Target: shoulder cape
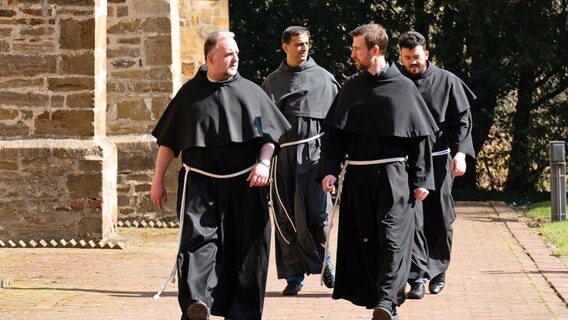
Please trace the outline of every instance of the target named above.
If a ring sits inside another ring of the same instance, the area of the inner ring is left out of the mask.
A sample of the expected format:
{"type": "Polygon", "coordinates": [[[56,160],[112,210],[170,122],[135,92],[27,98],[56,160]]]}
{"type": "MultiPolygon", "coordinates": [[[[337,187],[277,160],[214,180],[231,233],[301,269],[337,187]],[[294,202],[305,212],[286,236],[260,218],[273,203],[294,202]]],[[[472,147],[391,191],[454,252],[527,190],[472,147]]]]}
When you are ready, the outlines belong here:
{"type": "Polygon", "coordinates": [[[425,72],[417,76],[412,75],[406,72],[403,67],[402,73],[413,81],[422,95],[434,118],[439,123],[445,122],[448,112],[455,114],[463,112],[470,109],[470,102],[476,99],[475,95],[470,89],[459,77],[448,71],[437,67],[432,63],[428,62],[428,66],[425,72]]]}
{"type": "Polygon", "coordinates": [[[152,132],[159,145],[163,145],[178,151],[193,147],[219,146],[234,142],[244,142],[256,138],[270,139],[276,141],[290,126],[287,121],[267,95],[262,90],[259,86],[237,74],[231,79],[225,82],[218,83],[210,82],[206,76],[206,67],[202,66],[194,78],[185,83],[169,104],[152,132]]]}
{"type": "Polygon", "coordinates": [[[395,65],[391,64],[386,71],[376,75],[372,75],[366,71],[359,72],[346,81],[339,95],[332,126],[349,132],[380,136],[391,136],[407,138],[413,137],[428,136],[436,132],[438,128],[425,103],[412,81],[402,75],[395,65]]]}
{"type": "Polygon", "coordinates": [[[309,56],[308,61],[297,67],[289,67],[285,61],[281,62],[279,68],[271,73],[262,84],[262,87],[273,100],[281,112],[287,115],[320,119],[325,118],[336,95],[339,89],[339,84],[330,72],[321,67],[309,56]]]}

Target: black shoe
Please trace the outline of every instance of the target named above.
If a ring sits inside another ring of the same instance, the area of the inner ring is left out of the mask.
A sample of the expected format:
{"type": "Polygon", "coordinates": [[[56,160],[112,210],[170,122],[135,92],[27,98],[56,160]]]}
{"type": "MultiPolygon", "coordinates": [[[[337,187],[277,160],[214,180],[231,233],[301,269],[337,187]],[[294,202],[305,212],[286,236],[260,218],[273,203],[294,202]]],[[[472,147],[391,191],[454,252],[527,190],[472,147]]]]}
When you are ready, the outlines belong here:
{"type": "Polygon", "coordinates": [[[421,282],[412,282],[411,287],[410,291],[405,296],[409,299],[421,299],[424,297],[425,291],[424,284],[421,282]]]}
{"type": "Polygon", "coordinates": [[[371,320],[398,320],[398,316],[392,307],[383,302],[382,302],[377,305],[373,311],[373,319],[371,320]]]}
{"type": "Polygon", "coordinates": [[[333,265],[329,264],[328,263],[324,269],[323,277],[323,281],[324,285],[328,288],[333,288],[335,283],[335,273],[333,269],[333,265]]]}
{"type": "Polygon", "coordinates": [[[393,319],[393,315],[391,311],[388,307],[380,306],[378,306],[374,308],[372,320],[398,320],[394,318],[393,319]]]}
{"type": "Polygon", "coordinates": [[[432,294],[437,294],[442,291],[445,285],[445,273],[442,273],[430,280],[429,285],[429,292],[432,294]]]}
{"type": "Polygon", "coordinates": [[[190,320],[209,320],[210,318],[209,308],[208,307],[204,302],[200,301],[195,301],[188,307],[187,311],[187,315],[190,320]]]}
{"type": "Polygon", "coordinates": [[[393,306],[392,316],[392,320],[399,320],[399,317],[397,311],[396,312],[396,307],[393,306]]]}
{"type": "Polygon", "coordinates": [[[302,285],[294,281],[290,281],[281,293],[285,296],[291,296],[298,295],[302,288],[302,285]]]}

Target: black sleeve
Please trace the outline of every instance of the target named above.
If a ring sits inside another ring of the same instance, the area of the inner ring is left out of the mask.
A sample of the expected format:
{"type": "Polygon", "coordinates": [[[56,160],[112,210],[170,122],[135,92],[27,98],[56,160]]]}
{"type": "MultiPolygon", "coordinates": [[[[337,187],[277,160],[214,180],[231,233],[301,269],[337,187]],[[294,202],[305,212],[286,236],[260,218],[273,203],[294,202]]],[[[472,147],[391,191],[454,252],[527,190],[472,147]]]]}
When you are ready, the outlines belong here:
{"type": "Polygon", "coordinates": [[[324,137],[323,146],[322,164],[323,171],[321,174],[322,178],[330,174],[337,178],[341,170],[341,164],[345,159],[348,149],[349,133],[338,128],[330,127],[324,137]]]}
{"type": "Polygon", "coordinates": [[[456,114],[452,118],[448,124],[448,131],[450,143],[450,148],[453,156],[458,152],[461,152],[475,159],[475,153],[474,149],[471,135],[472,131],[472,118],[471,114],[470,109],[464,111],[456,114]]]}
{"type": "Polygon", "coordinates": [[[408,161],[410,180],[412,187],[412,191],[416,188],[425,188],[433,191],[435,189],[431,151],[431,137],[415,137],[410,139],[408,154],[408,161]]]}

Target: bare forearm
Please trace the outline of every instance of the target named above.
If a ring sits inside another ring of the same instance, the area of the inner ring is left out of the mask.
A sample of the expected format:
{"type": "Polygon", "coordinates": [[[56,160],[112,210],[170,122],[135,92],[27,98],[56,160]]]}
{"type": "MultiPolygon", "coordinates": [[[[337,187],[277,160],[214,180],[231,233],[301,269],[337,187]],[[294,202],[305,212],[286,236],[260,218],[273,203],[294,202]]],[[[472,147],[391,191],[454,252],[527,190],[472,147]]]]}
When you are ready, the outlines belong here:
{"type": "Polygon", "coordinates": [[[268,142],[264,144],[263,144],[260,151],[259,156],[259,161],[265,160],[269,160],[270,161],[273,155],[275,150],[275,146],[274,143],[268,142]]]}
{"type": "Polygon", "coordinates": [[[173,160],[174,156],[174,152],[170,147],[160,146],[156,159],[155,169],[153,179],[153,183],[162,183],[167,170],[173,160]]]}

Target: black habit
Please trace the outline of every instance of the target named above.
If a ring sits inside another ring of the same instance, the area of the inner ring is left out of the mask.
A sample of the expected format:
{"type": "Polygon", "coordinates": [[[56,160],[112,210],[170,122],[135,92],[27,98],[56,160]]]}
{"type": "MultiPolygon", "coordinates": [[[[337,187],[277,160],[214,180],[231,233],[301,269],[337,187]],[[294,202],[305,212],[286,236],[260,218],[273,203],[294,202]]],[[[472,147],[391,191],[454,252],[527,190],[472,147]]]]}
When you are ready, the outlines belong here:
{"type": "MultiPolygon", "coordinates": [[[[474,94],[461,79],[449,71],[439,68],[428,62],[426,71],[419,75],[412,75],[403,70],[403,74],[411,79],[417,87],[425,101],[440,130],[435,134],[433,152],[450,149],[450,154],[442,155],[433,157],[434,174],[436,190],[430,193],[423,203],[423,231],[426,241],[426,248],[422,249],[416,245],[413,251],[413,261],[428,261],[429,268],[413,263],[410,279],[427,278],[432,278],[446,271],[450,262],[453,231],[452,225],[456,217],[452,194],[453,176],[451,170],[451,159],[457,152],[461,152],[475,159],[475,154],[471,137],[472,123],[470,108],[470,102],[477,98],[474,94]]],[[[422,221],[417,221],[418,225],[422,225],[422,221]]],[[[417,237],[421,230],[417,228],[417,237]]]]}
{"type": "MultiPolygon", "coordinates": [[[[177,206],[179,212],[184,189],[186,198],[183,231],[177,261],[179,279],[178,286],[178,299],[183,314],[182,319],[187,319],[185,313],[189,305],[195,300],[203,301],[210,307],[212,314],[233,319],[261,319],[266,283],[270,242],[270,227],[267,204],[267,191],[265,187],[250,188],[246,179],[249,173],[227,179],[212,178],[193,172],[189,173],[187,185],[184,185],[185,168],[179,171],[178,200],[177,206]]],[[[157,139],[158,144],[173,149],[177,157],[181,151],[183,164],[215,174],[232,174],[245,169],[256,163],[261,146],[266,142],[277,141],[283,132],[289,128],[289,124],[261,88],[238,74],[226,82],[212,82],[207,79],[205,67],[201,67],[194,78],[185,83],[168,106],[152,133],[157,139]]]]}
{"type": "Polygon", "coordinates": [[[330,121],[331,127],[324,149],[325,174],[339,175],[340,165],[345,156],[350,160],[373,160],[408,156],[407,162],[394,162],[383,164],[347,167],[340,204],[335,288],[333,294],[333,299],[346,299],[357,305],[373,308],[380,302],[389,302],[399,306],[404,298],[404,289],[409,271],[414,227],[414,203],[413,190],[418,187],[434,189],[432,173],[430,137],[438,128],[430,115],[425,103],[413,83],[402,75],[392,63],[376,75],[362,71],[348,79],[340,92],[334,118],[330,121]]]}
{"type": "MultiPolygon", "coordinates": [[[[321,138],[301,144],[282,148],[275,162],[275,178],[272,195],[276,229],[275,253],[278,279],[298,275],[320,274],[324,258],[326,235],[328,227],[327,217],[332,204],[330,194],[323,192],[321,184],[316,181],[320,168],[321,138]]],[[[323,132],[322,123],[329,110],[340,86],[329,72],[322,68],[311,58],[298,67],[289,67],[285,61],[263,81],[262,87],[275,102],[292,126],[280,139],[280,144],[298,141],[316,136],[323,132]]]]}

